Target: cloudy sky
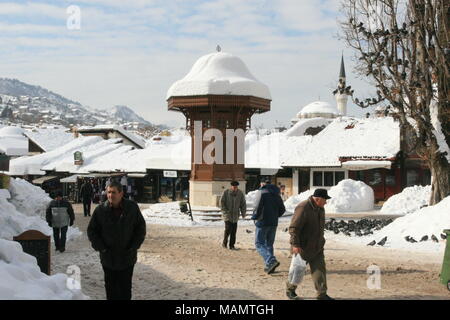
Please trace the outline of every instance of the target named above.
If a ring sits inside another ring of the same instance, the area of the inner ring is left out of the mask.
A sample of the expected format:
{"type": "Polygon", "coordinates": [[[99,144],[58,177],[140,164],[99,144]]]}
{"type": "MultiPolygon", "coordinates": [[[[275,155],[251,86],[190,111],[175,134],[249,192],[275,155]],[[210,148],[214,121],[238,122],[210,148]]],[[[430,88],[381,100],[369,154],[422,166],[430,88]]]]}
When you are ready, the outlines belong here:
{"type": "MultiPolygon", "coordinates": [[[[257,79],[269,86],[272,97],[272,111],[253,117],[253,124],[269,127],[288,124],[290,119],[306,104],[319,99],[335,104],[331,91],[336,87],[342,50],[346,62],[347,81],[361,97],[370,93],[370,87],[353,73],[353,53],[337,36],[340,16],[338,0],[112,0],[75,0],[71,1],[35,0],[29,1],[0,1],[0,77],[16,78],[27,83],[41,86],[93,108],[106,109],[116,105],[127,105],[147,120],[158,124],[181,125],[185,122],[181,115],[167,111],[166,93],[172,83],[185,76],[198,58],[215,50],[217,43],[226,52],[239,56],[257,79]]],[[[350,103],[348,114],[360,116],[366,113],[350,103]]]]}

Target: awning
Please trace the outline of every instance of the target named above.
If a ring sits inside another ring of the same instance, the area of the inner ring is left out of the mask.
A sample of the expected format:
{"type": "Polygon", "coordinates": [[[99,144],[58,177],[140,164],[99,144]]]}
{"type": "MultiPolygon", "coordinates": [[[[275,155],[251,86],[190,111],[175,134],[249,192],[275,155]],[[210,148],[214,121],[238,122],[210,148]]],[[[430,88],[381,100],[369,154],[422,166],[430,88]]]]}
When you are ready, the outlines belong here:
{"type": "Polygon", "coordinates": [[[60,177],[56,176],[44,176],[40,177],[31,181],[33,182],[31,183],[36,184],[42,184],[47,181],[55,179],[57,179],[60,177]]]}
{"type": "Polygon", "coordinates": [[[66,177],[60,180],[61,183],[76,183],[77,181],[78,175],[71,175],[73,176],[66,177]]]}
{"type": "Polygon", "coordinates": [[[143,178],[148,175],[144,173],[130,173],[126,175],[131,178],[143,178]]]}
{"type": "Polygon", "coordinates": [[[378,168],[383,168],[390,169],[391,167],[392,162],[390,161],[386,161],[366,160],[368,161],[362,160],[356,160],[352,161],[346,161],[342,163],[342,168],[350,170],[366,170],[378,168]]]}

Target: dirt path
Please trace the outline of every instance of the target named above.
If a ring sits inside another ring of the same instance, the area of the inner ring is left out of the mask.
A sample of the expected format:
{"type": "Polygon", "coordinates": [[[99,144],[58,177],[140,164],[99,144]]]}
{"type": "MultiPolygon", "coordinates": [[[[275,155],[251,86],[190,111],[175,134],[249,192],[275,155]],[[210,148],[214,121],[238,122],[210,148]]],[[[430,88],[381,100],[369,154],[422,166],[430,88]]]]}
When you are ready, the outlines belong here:
{"type": "MultiPolygon", "coordinates": [[[[275,246],[275,253],[281,264],[274,274],[268,275],[263,272],[262,259],[254,249],[254,227],[244,226],[238,227],[237,242],[238,252],[225,249],[220,247],[223,231],[223,227],[175,227],[149,224],[147,237],[139,252],[138,262],[134,270],[133,287],[133,299],[194,299],[211,300],[222,299],[226,300],[243,299],[285,299],[284,284],[287,278],[290,261],[289,255],[288,234],[283,231],[288,224],[279,225],[275,246]]],[[[443,257],[436,254],[415,253],[413,258],[409,252],[328,241],[325,250],[329,295],[339,299],[450,299],[450,293],[438,280],[443,257]],[[367,288],[367,267],[375,264],[381,268],[381,290],[372,290],[367,288]]],[[[93,299],[105,299],[103,283],[103,274],[97,253],[91,249],[85,231],[90,217],[83,217],[81,206],[75,204],[76,224],[84,234],[80,239],[68,243],[65,253],[57,253],[52,258],[52,272],[66,272],[68,266],[75,264],[80,267],[83,291],[93,299]]],[[[315,292],[309,272],[297,293],[306,298],[314,298],[315,292]]]]}

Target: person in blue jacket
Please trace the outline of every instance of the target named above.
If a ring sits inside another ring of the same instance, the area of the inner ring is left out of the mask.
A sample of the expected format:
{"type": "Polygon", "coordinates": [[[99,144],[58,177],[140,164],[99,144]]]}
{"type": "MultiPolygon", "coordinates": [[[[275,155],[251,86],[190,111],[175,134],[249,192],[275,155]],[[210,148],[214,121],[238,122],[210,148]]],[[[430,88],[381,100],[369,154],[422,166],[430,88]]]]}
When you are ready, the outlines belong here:
{"type": "Polygon", "coordinates": [[[269,274],[273,273],[280,264],[277,260],[274,254],[273,244],[274,244],[278,224],[278,220],[285,212],[285,207],[280,195],[280,189],[276,186],[267,182],[263,187],[260,188],[260,199],[257,207],[252,215],[251,219],[255,221],[256,230],[255,237],[255,246],[257,251],[263,258],[265,266],[264,271],[269,274]]]}

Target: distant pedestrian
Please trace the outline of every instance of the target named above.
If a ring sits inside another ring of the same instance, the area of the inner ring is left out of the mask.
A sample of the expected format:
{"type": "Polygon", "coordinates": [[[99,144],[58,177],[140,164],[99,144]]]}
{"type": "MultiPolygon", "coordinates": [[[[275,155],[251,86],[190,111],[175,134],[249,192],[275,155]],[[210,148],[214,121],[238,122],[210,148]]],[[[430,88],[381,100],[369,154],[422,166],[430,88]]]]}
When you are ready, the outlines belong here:
{"type": "MultiPolygon", "coordinates": [[[[292,247],[292,254],[300,254],[302,259],[309,263],[311,271],[311,276],[315,286],[318,300],[333,300],[327,294],[326,269],[324,254],[324,250],[325,240],[324,236],[325,214],[324,207],[329,197],[326,189],[316,189],[313,195],[306,200],[299,203],[295,209],[289,228],[290,239],[290,243],[292,247]]],[[[286,294],[291,299],[299,299],[295,291],[298,287],[287,282],[286,294]]]]}
{"type": "Polygon", "coordinates": [[[92,184],[90,182],[87,178],[81,187],[80,192],[80,198],[82,199],[83,205],[84,216],[90,216],[91,204],[93,197],[94,193],[92,184]]]}
{"type": "Polygon", "coordinates": [[[63,199],[61,191],[57,191],[54,200],[52,200],[47,208],[46,213],[46,220],[49,226],[53,228],[54,242],[56,251],[64,252],[66,243],[66,237],[68,226],[72,226],[74,222],[75,218],[74,212],[72,206],[68,201],[63,199]]]}
{"type": "Polygon", "coordinates": [[[286,189],[285,185],[280,185],[280,195],[283,201],[286,201],[288,198],[289,197],[287,192],[286,189]]]}
{"type": "Polygon", "coordinates": [[[108,200],[104,203],[97,206],[89,223],[87,230],[87,234],[92,246],[95,250],[100,252],[100,258],[104,273],[106,296],[108,300],[131,300],[132,294],[132,279],[134,267],[137,261],[137,252],[144,240],[146,235],[146,224],[138,205],[133,201],[123,198],[123,192],[121,183],[113,181],[107,189],[107,196],[108,200]]]}
{"type": "Polygon", "coordinates": [[[229,244],[229,249],[236,250],[235,246],[236,238],[237,226],[240,213],[243,219],[246,215],[246,202],[244,193],[240,190],[238,188],[239,183],[236,181],[231,181],[231,187],[223,192],[221,199],[221,207],[222,217],[225,223],[224,239],[223,240],[222,246],[227,249],[228,239],[230,237],[229,244]]]}
{"type": "Polygon", "coordinates": [[[251,218],[251,219],[255,221],[256,230],[255,237],[255,243],[256,249],[263,259],[265,264],[264,271],[269,274],[273,273],[280,264],[277,260],[274,254],[273,244],[274,244],[279,217],[285,213],[285,207],[280,195],[280,191],[278,187],[272,184],[265,184],[260,190],[261,196],[258,205],[251,218]]]}

